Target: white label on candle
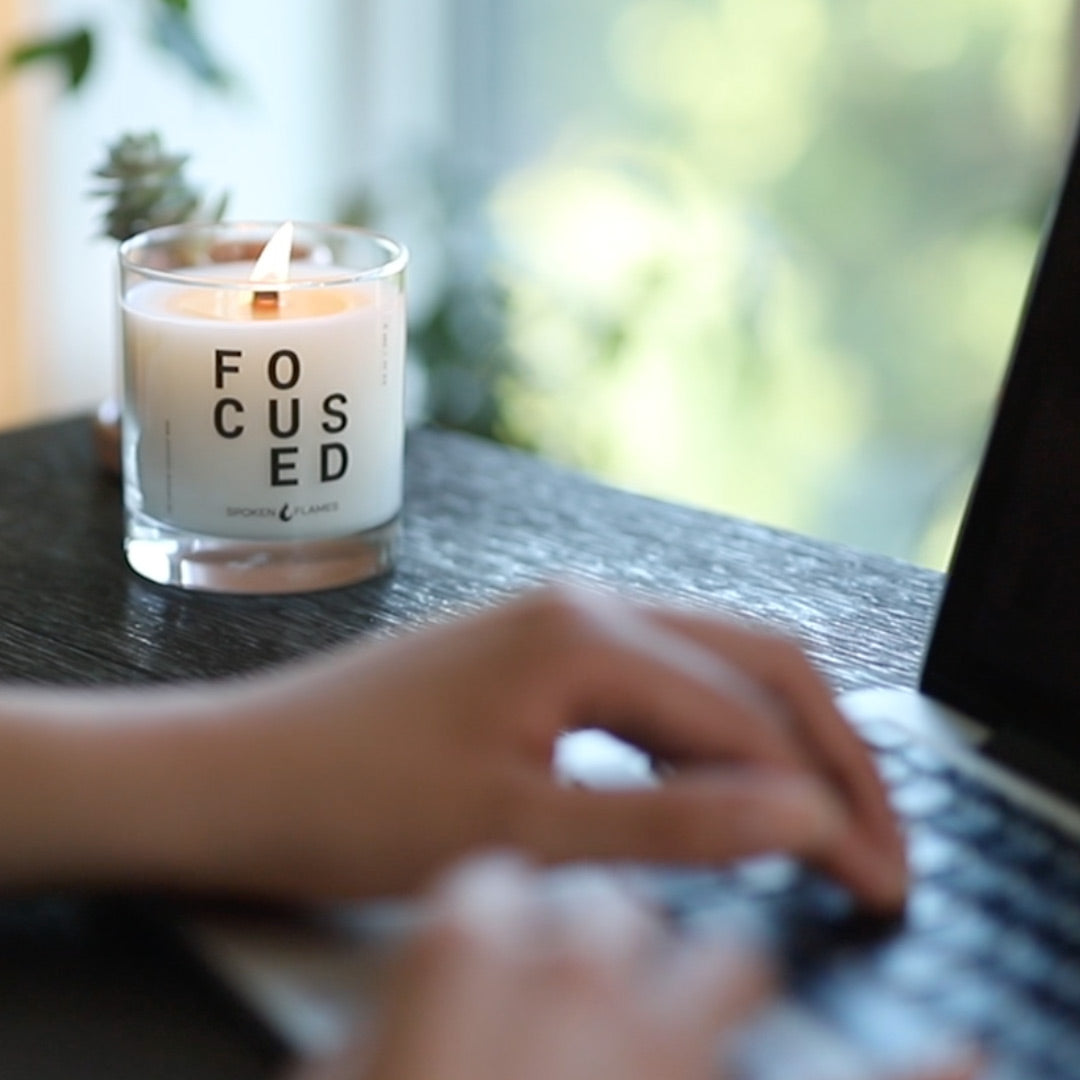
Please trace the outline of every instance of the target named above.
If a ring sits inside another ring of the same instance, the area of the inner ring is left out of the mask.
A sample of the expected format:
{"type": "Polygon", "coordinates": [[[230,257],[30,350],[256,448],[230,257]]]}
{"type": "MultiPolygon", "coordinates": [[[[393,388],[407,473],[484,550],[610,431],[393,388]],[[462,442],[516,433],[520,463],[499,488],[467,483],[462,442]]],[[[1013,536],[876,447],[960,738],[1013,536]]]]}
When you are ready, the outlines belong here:
{"type": "MultiPolygon", "coordinates": [[[[150,281],[128,290],[123,309],[127,404],[126,467],[136,469],[137,506],[145,515],[188,531],[227,538],[295,540],[343,536],[383,524],[399,513],[402,497],[404,299],[395,282],[377,282],[280,291],[280,308],[256,312],[248,292],[150,281]]],[[[214,267],[213,276],[237,282],[250,268],[214,267]]],[[[332,276],[335,269],[320,267],[317,276],[332,276]]]]}

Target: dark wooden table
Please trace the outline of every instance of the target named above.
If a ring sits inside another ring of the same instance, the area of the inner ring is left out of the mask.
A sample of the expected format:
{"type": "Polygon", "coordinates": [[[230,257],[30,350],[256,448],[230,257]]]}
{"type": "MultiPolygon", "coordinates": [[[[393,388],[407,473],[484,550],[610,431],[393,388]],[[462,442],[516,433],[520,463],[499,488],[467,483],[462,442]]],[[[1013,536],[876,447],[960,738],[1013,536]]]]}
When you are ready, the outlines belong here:
{"type": "MultiPolygon", "coordinates": [[[[137,578],[123,562],[120,487],[97,474],[87,419],[78,418],[0,435],[0,680],[73,685],[147,682],[221,676],[253,670],[351,638],[394,632],[419,621],[476,608],[543,579],[572,579],[640,595],[749,616],[799,637],[838,690],[871,685],[912,686],[940,587],[940,575],[891,560],[729,518],[620,492],[516,452],[458,435],[424,430],[410,436],[404,547],[398,570],[382,580],[320,594],[286,597],[232,597],[164,589],[137,578]]],[[[188,1078],[238,1080],[269,1075],[280,1052],[235,1013],[194,966],[154,937],[128,931],[114,901],[35,896],[0,904],[0,1075],[6,1080],[188,1078]]]]}

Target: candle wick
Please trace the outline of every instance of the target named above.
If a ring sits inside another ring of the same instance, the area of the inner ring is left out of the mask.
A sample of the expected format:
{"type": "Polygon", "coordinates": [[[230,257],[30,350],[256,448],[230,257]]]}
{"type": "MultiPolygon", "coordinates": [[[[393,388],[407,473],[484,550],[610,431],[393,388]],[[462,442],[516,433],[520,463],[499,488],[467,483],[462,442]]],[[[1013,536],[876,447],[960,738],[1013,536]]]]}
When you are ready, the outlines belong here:
{"type": "Polygon", "coordinates": [[[280,293],[276,290],[257,290],[253,293],[252,306],[257,310],[277,310],[280,302],[280,293]]]}

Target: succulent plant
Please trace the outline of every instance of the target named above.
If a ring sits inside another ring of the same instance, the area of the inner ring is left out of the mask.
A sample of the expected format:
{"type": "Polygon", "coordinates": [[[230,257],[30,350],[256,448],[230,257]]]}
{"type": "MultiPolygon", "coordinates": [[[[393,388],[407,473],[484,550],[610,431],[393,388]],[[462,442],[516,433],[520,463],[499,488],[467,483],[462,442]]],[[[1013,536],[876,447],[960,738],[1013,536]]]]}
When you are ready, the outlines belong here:
{"type": "Polygon", "coordinates": [[[103,219],[103,233],[121,241],[149,228],[196,220],[216,221],[222,218],[226,204],[225,194],[207,202],[200,191],[193,187],[183,173],[189,155],[166,152],[158,133],[150,132],[139,134],[125,134],[108,148],[108,159],[92,174],[104,183],[92,192],[92,196],[110,200],[103,219]]]}

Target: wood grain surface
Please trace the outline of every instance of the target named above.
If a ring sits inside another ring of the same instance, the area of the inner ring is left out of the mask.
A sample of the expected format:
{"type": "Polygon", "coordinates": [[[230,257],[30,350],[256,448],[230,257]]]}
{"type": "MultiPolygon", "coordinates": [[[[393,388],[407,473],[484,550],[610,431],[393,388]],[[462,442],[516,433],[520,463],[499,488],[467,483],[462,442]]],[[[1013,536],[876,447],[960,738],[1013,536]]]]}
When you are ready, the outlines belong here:
{"type": "Polygon", "coordinates": [[[891,560],[730,518],[622,492],[517,452],[457,434],[420,430],[408,440],[404,553],[395,572],[377,581],[321,593],[283,597],[222,596],[155,586],[132,573],[123,560],[120,486],[98,474],[91,449],[89,421],[78,418],[0,435],[0,679],[71,684],[156,681],[243,673],[354,637],[395,632],[409,625],[473,609],[539,581],[568,579],[758,620],[800,638],[839,690],[861,685],[912,685],[941,584],[941,575],[891,560]]]}

